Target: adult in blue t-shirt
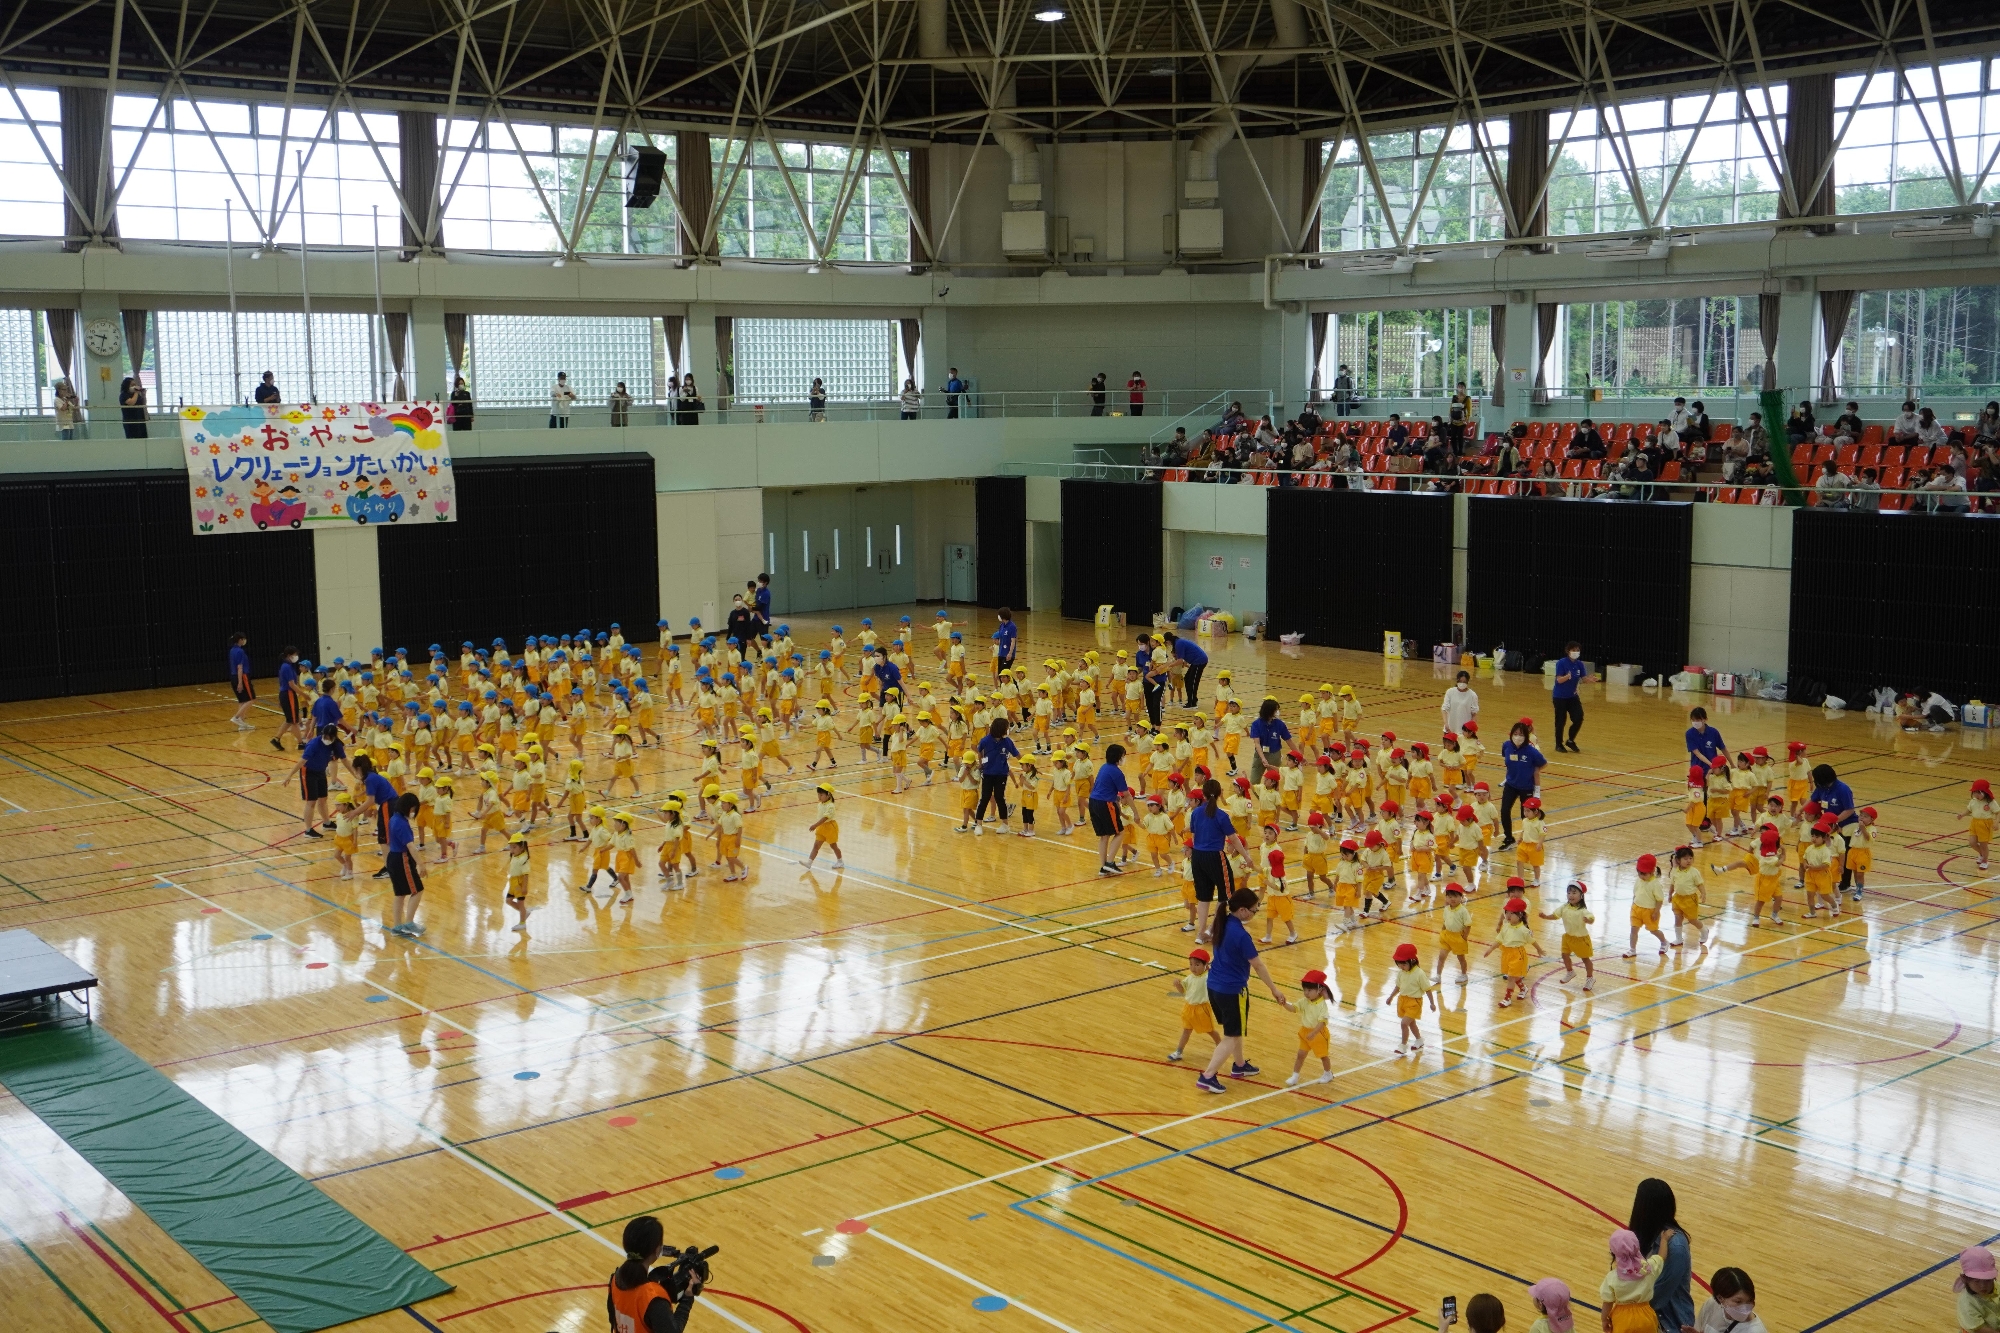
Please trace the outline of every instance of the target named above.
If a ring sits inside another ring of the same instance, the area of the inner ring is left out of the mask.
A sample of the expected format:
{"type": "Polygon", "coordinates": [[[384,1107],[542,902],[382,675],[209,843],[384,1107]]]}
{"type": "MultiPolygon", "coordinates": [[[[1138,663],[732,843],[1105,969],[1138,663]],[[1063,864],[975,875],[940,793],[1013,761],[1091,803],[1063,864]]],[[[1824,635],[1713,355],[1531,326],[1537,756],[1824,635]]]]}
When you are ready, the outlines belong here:
{"type": "Polygon", "coordinates": [[[1189,811],[1187,825],[1192,843],[1191,864],[1196,901],[1188,904],[1189,929],[1198,929],[1200,942],[1209,943],[1207,905],[1220,897],[1225,902],[1237,887],[1233,869],[1225,853],[1232,852],[1239,858],[1247,860],[1248,854],[1230,816],[1219,804],[1223,786],[1213,777],[1204,783],[1200,794],[1203,799],[1189,811]]]}
{"type": "Polygon", "coordinates": [[[1583,723],[1584,714],[1578,691],[1579,687],[1596,679],[1585,667],[1581,659],[1581,645],[1573,641],[1566,645],[1563,657],[1556,663],[1552,690],[1555,718],[1555,747],[1558,751],[1579,752],[1575,738],[1583,723]],[[1565,739],[1565,723],[1569,731],[1565,739]]]}
{"type": "Polygon", "coordinates": [[[1214,956],[1207,978],[1210,1007],[1223,1034],[1196,1084],[1205,1092],[1224,1093],[1218,1072],[1225,1060],[1230,1061],[1232,1077],[1251,1078],[1262,1072],[1247,1059],[1244,1047],[1248,1016],[1248,980],[1253,969],[1277,1003],[1287,1011],[1293,1007],[1276,986],[1249,933],[1247,922],[1255,916],[1260,898],[1254,890],[1239,887],[1218,905],[1211,932],[1214,938],[1214,956]]]}
{"type": "Polygon", "coordinates": [[[1504,771],[1501,816],[1503,839],[1501,846],[1502,850],[1515,845],[1510,822],[1515,803],[1537,797],[1540,781],[1540,772],[1548,761],[1531,742],[1531,723],[1527,718],[1514,723],[1500,750],[1504,771]]]}
{"type": "Polygon", "coordinates": [[[1699,762],[1704,768],[1713,767],[1715,758],[1727,756],[1727,747],[1718,730],[1709,725],[1705,708],[1695,707],[1689,713],[1691,724],[1685,734],[1686,746],[1691,762],[1699,762]]]}
{"type": "MultiPolygon", "coordinates": [[[[1010,772],[1010,759],[1019,759],[1020,753],[1014,742],[1008,738],[1009,721],[1003,716],[992,719],[988,732],[978,743],[981,777],[981,791],[972,826],[975,836],[983,835],[983,824],[989,802],[996,804],[1002,832],[1006,832],[1009,813],[1005,792],[1010,772]]],[[[1032,811],[1023,809],[1024,835],[1033,833],[1032,811]]]]}
{"type": "MultiPolygon", "coordinates": [[[[374,769],[367,755],[357,755],[351,765],[360,776],[363,797],[373,803],[379,842],[386,847],[390,842],[390,830],[391,816],[399,799],[394,787],[389,781],[374,769]]],[[[384,877],[388,872],[386,867],[376,872],[375,877],[384,877]]]]}
{"type": "Polygon", "coordinates": [[[1266,698],[1259,706],[1257,717],[1251,723],[1247,731],[1254,745],[1250,778],[1253,785],[1261,783],[1263,770],[1268,767],[1280,767],[1282,754],[1291,737],[1290,730],[1279,715],[1279,704],[1275,698],[1266,698]]]}
{"type": "Polygon", "coordinates": [[[245,717],[254,705],[255,695],[246,635],[240,631],[230,635],[228,656],[230,684],[239,706],[230,719],[238,730],[254,729],[245,717]]]}
{"type": "Polygon", "coordinates": [[[301,725],[301,713],[298,683],[298,649],[289,645],[282,650],[277,675],[281,720],[276,734],[270,742],[274,749],[284,751],[283,738],[289,733],[296,734],[303,746],[307,739],[301,725]]]}
{"type": "Polygon", "coordinates": [[[1120,874],[1114,847],[1131,812],[1132,796],[1130,784],[1119,765],[1127,752],[1122,745],[1114,743],[1106,748],[1103,762],[1096,771],[1088,802],[1092,827],[1100,842],[1100,875],[1120,874]]]}
{"type": "Polygon", "coordinates": [[[1198,706],[1198,689],[1202,674],[1209,661],[1208,654],[1191,640],[1181,638],[1174,633],[1168,631],[1164,636],[1174,659],[1186,664],[1183,682],[1185,698],[1185,707],[1192,709],[1198,706]]]}
{"type": "Polygon", "coordinates": [[[419,810],[420,800],[414,791],[396,797],[391,789],[393,812],[387,814],[387,859],[382,873],[390,879],[395,901],[395,920],[388,927],[389,933],[414,939],[424,933],[424,928],[415,921],[424,888],[414,850],[414,833],[410,819],[419,810]]]}
{"type": "MultiPolygon", "coordinates": [[[[1822,763],[1813,767],[1811,774],[1813,788],[1810,800],[1821,807],[1822,817],[1833,817],[1837,828],[1846,828],[1858,823],[1859,817],[1856,799],[1849,785],[1839,779],[1836,771],[1831,765],[1822,763]]],[[[1838,890],[1851,892],[1853,899],[1860,900],[1861,890],[1853,886],[1852,873],[1844,864],[1838,890]]]]}
{"type": "Polygon", "coordinates": [[[329,727],[301,747],[298,774],[301,798],[304,803],[303,817],[305,835],[314,838],[321,837],[317,826],[327,818],[326,802],[328,793],[327,769],[339,753],[338,731],[329,727]]]}
{"type": "Polygon", "coordinates": [[[1011,608],[1003,607],[998,612],[998,626],[993,636],[996,646],[996,671],[1011,669],[1015,663],[1019,628],[1014,620],[1011,608]]]}
{"type": "Polygon", "coordinates": [[[1142,632],[1136,637],[1137,647],[1132,660],[1140,671],[1144,702],[1148,714],[1151,730],[1157,732],[1161,726],[1163,701],[1167,688],[1172,659],[1164,648],[1157,647],[1149,632],[1142,632]]]}

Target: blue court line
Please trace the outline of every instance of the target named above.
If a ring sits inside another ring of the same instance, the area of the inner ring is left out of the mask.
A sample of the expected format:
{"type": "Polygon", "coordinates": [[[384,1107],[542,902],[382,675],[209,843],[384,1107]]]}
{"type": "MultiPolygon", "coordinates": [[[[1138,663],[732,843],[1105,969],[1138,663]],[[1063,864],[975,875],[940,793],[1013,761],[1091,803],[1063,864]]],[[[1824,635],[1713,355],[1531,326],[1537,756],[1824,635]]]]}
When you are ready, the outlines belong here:
{"type": "Polygon", "coordinates": [[[20,768],[34,776],[59,786],[75,794],[93,799],[106,799],[106,793],[79,788],[51,774],[6,754],[0,753],[0,760],[20,768]]]}
{"type": "Polygon", "coordinates": [[[426,1318],[409,1305],[405,1305],[400,1308],[421,1326],[433,1333],[445,1333],[440,1327],[426,1318]]]}
{"type": "MultiPolygon", "coordinates": [[[[1958,1261],[1958,1255],[1954,1254],[1873,1294],[1850,1306],[1800,1331],[1800,1333],[1815,1333],[1945,1268],[1958,1261]]],[[[1999,1232],[1978,1243],[1983,1247],[1991,1245],[2000,1238],[1999,1232]]]]}

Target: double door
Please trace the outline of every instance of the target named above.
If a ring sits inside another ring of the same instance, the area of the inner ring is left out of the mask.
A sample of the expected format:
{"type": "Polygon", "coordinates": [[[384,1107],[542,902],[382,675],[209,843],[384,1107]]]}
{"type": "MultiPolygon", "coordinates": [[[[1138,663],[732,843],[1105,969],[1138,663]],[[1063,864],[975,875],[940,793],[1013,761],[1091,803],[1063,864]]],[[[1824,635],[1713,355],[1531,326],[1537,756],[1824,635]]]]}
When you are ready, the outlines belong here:
{"type": "Polygon", "coordinates": [[[765,491],[766,545],[785,554],[773,586],[775,605],[788,614],[915,601],[914,492],[908,485],[875,485],[860,487],[819,487],[765,491]]]}

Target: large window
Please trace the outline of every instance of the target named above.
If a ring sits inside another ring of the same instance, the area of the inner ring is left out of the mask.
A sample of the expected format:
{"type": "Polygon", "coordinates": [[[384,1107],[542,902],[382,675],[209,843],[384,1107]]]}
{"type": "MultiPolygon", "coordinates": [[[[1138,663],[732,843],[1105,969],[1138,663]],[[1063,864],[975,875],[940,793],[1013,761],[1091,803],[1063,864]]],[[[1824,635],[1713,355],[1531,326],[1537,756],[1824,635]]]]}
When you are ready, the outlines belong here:
{"type": "Polygon", "coordinates": [[[841,145],[780,142],[775,153],[767,140],[750,141],[747,162],[744,141],[713,140],[716,194],[727,192],[717,229],[721,252],[725,256],[809,260],[815,258],[812,238],[826,239],[837,217],[826,259],[905,262],[909,259],[908,209],[895,175],[908,172],[907,152],[898,152],[893,169],[886,153],[874,150],[857,161],[855,152],[841,145]]]}
{"type": "Polygon", "coordinates": [[[1931,391],[1972,390],[1988,395],[2000,380],[2000,286],[1971,286],[1856,292],[1838,362],[1842,390],[1849,393],[1893,395],[1931,391]]]}
{"type": "Polygon", "coordinates": [[[1668,396],[1710,389],[1757,389],[1761,383],[1764,355],[1758,329],[1759,304],[1755,296],[1615,301],[1561,306],[1547,378],[1551,391],[1574,393],[1599,388],[1668,396]]]}
{"type": "Polygon", "coordinates": [[[619,380],[638,403],[653,402],[660,323],[644,317],[473,315],[469,320],[469,379],[474,395],[482,405],[547,405],[557,372],[566,373],[580,404],[603,404],[619,380]]]}
{"type": "Polygon", "coordinates": [[[1322,386],[1331,386],[1342,365],[1348,367],[1360,395],[1373,398],[1448,396],[1456,382],[1465,381],[1474,396],[1490,392],[1497,369],[1491,346],[1489,308],[1400,310],[1334,315],[1321,376],[1322,386]]]}
{"type": "MultiPolygon", "coordinates": [[[[620,135],[601,129],[593,142],[589,128],[534,123],[451,121],[439,187],[447,245],[470,249],[542,252],[573,250],[588,254],[672,254],[676,248],[673,204],[666,188],[650,208],[626,209],[620,135]]],[[[635,135],[631,141],[652,144],[667,155],[671,172],[675,137],[635,135]]]]}
{"type": "Polygon", "coordinates": [[[737,318],[732,329],[736,400],[740,402],[796,401],[806,398],[813,378],[823,378],[829,398],[838,401],[882,400],[894,397],[900,388],[898,325],[889,320],[785,319],[737,318]]]}
{"type": "MultiPolygon", "coordinates": [[[[1561,145],[1549,182],[1549,234],[1574,235],[1634,230],[1650,225],[1685,226],[1768,220],[1777,216],[1777,185],[1761,148],[1753,109],[1765,111],[1761,89],[1751,105],[1731,94],[1695,95],[1620,104],[1613,109],[1551,114],[1550,135],[1551,154],[1561,145]]],[[[1786,98],[1781,86],[1771,94],[1780,127],[1786,98]]],[[[1773,133],[1769,116],[1762,121],[1766,141],[1773,133]]]]}
{"type": "MultiPolygon", "coordinates": [[[[305,315],[297,312],[243,312],[238,315],[234,347],[227,311],[155,311],[158,386],[152,396],[153,406],[220,405],[248,401],[264,370],[272,371],[284,402],[348,403],[373,401],[386,396],[390,376],[383,370],[383,388],[370,388],[370,340],[373,317],[366,314],[315,312],[311,320],[311,349],[308,357],[305,315]],[[233,371],[240,360],[240,379],[233,371]]],[[[387,352],[377,349],[376,365],[387,367],[387,352]]]]}
{"type": "Polygon", "coordinates": [[[22,88],[17,93],[0,96],[0,214],[0,234],[24,236],[62,236],[64,229],[62,183],[49,163],[62,161],[58,94],[53,90],[22,88]]]}
{"type": "Polygon", "coordinates": [[[44,390],[46,376],[39,311],[0,308],[0,412],[15,414],[39,412],[49,399],[44,390]]]}
{"type": "Polygon", "coordinates": [[[397,121],[393,114],[329,113],[322,109],[221,102],[175,100],[161,107],[150,97],[120,96],[113,100],[112,182],[125,181],[117,210],[120,233],[133,238],[220,241],[229,230],[239,243],[256,241],[265,229],[276,243],[297,244],[303,227],[308,244],[358,246],[399,244],[401,215],[393,182],[400,170],[397,121]]]}
{"type": "Polygon", "coordinates": [[[1960,201],[1951,181],[1962,180],[1967,200],[2000,201],[2000,185],[1992,171],[1995,149],[2000,143],[2000,61],[1963,61],[1941,66],[1936,78],[1928,67],[1913,64],[1901,79],[1893,71],[1836,80],[1835,131],[1847,124],[1836,155],[1835,177],[1838,212],[1850,213],[1947,207],[1960,201]]]}
{"type": "MultiPolygon", "coordinates": [[[[1369,136],[1368,149],[1383,184],[1379,197],[1366,170],[1359,144],[1353,139],[1342,140],[1327,171],[1322,199],[1321,250],[1330,251],[1393,247],[1415,213],[1416,224],[1411,244],[1434,244],[1502,238],[1505,234],[1505,216],[1484,156],[1474,144],[1470,128],[1462,124],[1449,131],[1434,127],[1369,136]]],[[[1504,180],[1508,127],[1504,119],[1484,126],[1487,150],[1495,156],[1500,179],[1504,180]]]]}

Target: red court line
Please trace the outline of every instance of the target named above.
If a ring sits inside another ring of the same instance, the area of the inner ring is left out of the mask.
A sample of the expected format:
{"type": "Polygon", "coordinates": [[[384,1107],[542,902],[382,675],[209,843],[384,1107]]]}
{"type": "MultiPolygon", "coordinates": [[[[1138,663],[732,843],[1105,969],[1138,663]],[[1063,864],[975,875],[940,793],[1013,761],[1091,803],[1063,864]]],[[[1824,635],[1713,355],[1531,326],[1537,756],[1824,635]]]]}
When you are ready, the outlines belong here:
{"type": "Polygon", "coordinates": [[[90,1236],[88,1232],[72,1221],[66,1212],[58,1210],[57,1216],[70,1231],[174,1329],[185,1331],[175,1312],[169,1310],[128,1271],[90,1236]]]}

